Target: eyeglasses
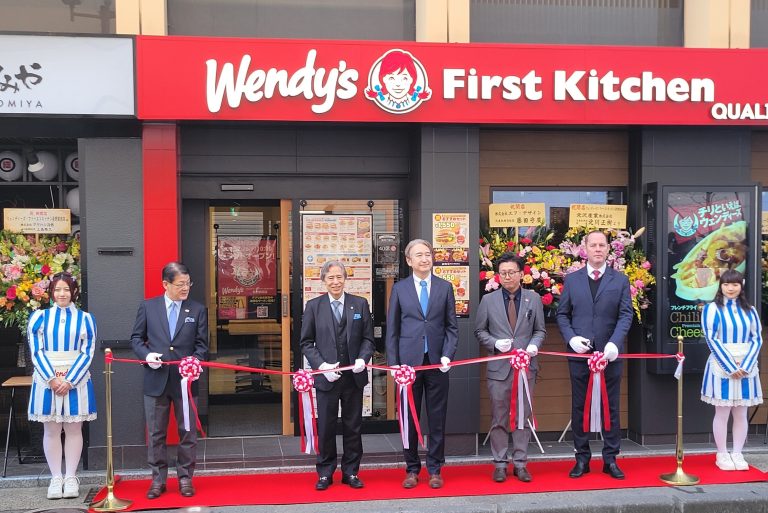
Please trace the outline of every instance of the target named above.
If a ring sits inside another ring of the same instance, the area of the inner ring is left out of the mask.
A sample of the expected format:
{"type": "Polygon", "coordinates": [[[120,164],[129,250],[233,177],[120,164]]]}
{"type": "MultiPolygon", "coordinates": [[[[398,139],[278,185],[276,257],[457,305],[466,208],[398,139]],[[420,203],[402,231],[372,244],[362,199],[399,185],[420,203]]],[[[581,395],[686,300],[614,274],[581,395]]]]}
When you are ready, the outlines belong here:
{"type": "Polygon", "coordinates": [[[517,274],[521,272],[521,271],[517,270],[519,271],[500,271],[498,274],[503,278],[510,278],[517,274]]]}
{"type": "Polygon", "coordinates": [[[194,283],[190,281],[191,282],[173,283],[168,283],[173,286],[177,289],[191,288],[192,287],[194,283]]]}

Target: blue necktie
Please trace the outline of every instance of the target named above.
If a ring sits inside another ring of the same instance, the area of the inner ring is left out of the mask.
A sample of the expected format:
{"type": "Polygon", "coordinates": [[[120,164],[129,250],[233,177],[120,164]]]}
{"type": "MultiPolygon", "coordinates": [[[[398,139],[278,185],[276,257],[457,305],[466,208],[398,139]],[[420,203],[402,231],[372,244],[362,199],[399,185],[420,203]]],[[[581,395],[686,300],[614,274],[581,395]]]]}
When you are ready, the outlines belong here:
{"type": "Polygon", "coordinates": [[[172,302],[169,308],[168,316],[168,320],[169,328],[170,338],[173,339],[178,317],[176,302],[172,302]]]}
{"type": "MultiPolygon", "coordinates": [[[[427,282],[421,279],[420,284],[421,288],[419,298],[421,308],[424,315],[426,319],[426,317],[428,306],[428,297],[427,282]]],[[[424,341],[424,353],[428,353],[428,347],[427,340],[425,334],[424,341]]]]}
{"type": "Polygon", "coordinates": [[[334,316],[338,324],[341,320],[341,302],[339,301],[333,301],[332,303],[334,316]]]}

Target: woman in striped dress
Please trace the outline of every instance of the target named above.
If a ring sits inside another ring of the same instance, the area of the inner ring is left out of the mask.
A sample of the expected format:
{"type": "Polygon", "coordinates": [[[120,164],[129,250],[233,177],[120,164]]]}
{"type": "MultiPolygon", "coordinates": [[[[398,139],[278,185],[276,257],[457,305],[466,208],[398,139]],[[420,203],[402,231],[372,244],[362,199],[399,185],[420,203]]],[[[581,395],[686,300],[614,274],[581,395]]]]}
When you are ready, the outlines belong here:
{"type": "Polygon", "coordinates": [[[760,318],[755,308],[750,305],[743,291],[743,275],[735,270],[727,270],[721,274],[719,289],[713,301],[704,307],[701,318],[702,327],[711,353],[706,364],[701,392],[701,400],[716,407],[713,422],[713,435],[717,446],[716,465],[723,470],[748,470],[748,466],[741,452],[746,440],[748,428],[747,407],[763,403],[758,366],[758,356],[762,342],[760,318]],[[726,450],[728,417],[732,415],[733,419],[732,433],[733,445],[731,455],[726,450]]]}
{"type": "Polygon", "coordinates": [[[48,499],[74,498],[79,496],[79,483],[76,473],[83,447],[82,422],[96,419],[96,403],[89,368],[93,358],[96,340],[96,325],[91,315],[77,308],[73,302],[77,299],[78,285],[70,273],[60,273],[53,276],[47,292],[54,302],[49,309],[35,311],[30,317],[28,325],[28,336],[34,368],[33,382],[28,412],[29,420],[44,423],[43,448],[52,477],[47,494],[48,499]],[[62,477],[62,454],[65,461],[65,473],[62,477]],[[65,441],[62,448],[61,436],[62,428],[65,434],[65,441]]]}

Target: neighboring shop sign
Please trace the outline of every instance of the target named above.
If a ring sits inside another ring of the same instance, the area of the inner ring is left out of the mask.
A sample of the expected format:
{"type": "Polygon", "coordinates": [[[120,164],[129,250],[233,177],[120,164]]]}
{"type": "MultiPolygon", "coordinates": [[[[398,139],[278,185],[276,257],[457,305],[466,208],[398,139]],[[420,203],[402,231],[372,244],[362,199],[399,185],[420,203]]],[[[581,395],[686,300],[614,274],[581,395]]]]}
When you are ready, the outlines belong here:
{"type": "Polygon", "coordinates": [[[338,215],[306,214],[302,217],[303,268],[303,299],[304,303],[327,292],[325,285],[320,279],[320,272],[324,263],[331,260],[339,260],[344,264],[348,275],[345,285],[345,291],[366,298],[372,309],[372,268],[373,264],[372,237],[372,216],[368,214],[362,215],[338,215]]]}
{"type": "Polygon", "coordinates": [[[527,226],[538,226],[546,224],[545,203],[493,203],[489,205],[489,223],[490,227],[501,227],[505,228],[527,226]]]}
{"type": "Polygon", "coordinates": [[[469,213],[434,213],[433,218],[433,228],[434,274],[448,281],[453,285],[456,305],[456,315],[460,317],[469,317],[469,213]]]}
{"type": "Polygon", "coordinates": [[[627,205],[579,204],[571,204],[569,211],[569,227],[607,228],[620,229],[626,228],[627,224],[627,205]]]}
{"type": "Polygon", "coordinates": [[[277,277],[276,266],[277,240],[273,237],[218,236],[217,260],[218,318],[223,320],[246,319],[278,319],[279,315],[277,296],[277,277]]]}
{"type": "Polygon", "coordinates": [[[702,305],[713,300],[718,288],[720,274],[730,268],[745,273],[749,251],[747,234],[750,204],[749,194],[736,192],[694,192],[669,193],[667,208],[668,223],[667,232],[668,269],[665,274],[669,275],[667,325],[670,338],[682,336],[690,343],[704,339],[699,320],[702,305]]]}
{"type": "Polygon", "coordinates": [[[763,125],[768,118],[768,49],[655,48],[596,46],[479,44],[349,41],[282,40],[137,36],[138,117],[146,120],[171,119],[445,123],[497,124],[656,125],[763,125]]]}
{"type": "Polygon", "coordinates": [[[134,69],[133,39],[123,37],[88,37],[0,35],[0,115],[39,114],[43,115],[60,114],[135,116],[134,69]]]}
{"type": "Polygon", "coordinates": [[[71,234],[71,211],[68,209],[29,209],[3,208],[4,224],[4,229],[13,232],[28,234],[71,234]]]}

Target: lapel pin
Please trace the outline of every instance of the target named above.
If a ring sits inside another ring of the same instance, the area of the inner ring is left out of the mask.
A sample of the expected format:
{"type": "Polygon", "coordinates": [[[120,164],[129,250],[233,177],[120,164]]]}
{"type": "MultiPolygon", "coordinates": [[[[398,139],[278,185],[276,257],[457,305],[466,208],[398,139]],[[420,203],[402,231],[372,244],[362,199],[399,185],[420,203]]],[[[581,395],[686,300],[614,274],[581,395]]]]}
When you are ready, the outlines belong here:
{"type": "Polygon", "coordinates": [[[185,311],[184,309],[185,313],[189,313],[189,309],[185,309],[185,311]]]}

